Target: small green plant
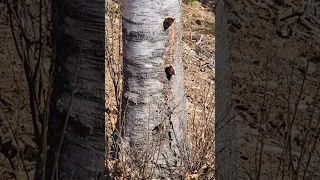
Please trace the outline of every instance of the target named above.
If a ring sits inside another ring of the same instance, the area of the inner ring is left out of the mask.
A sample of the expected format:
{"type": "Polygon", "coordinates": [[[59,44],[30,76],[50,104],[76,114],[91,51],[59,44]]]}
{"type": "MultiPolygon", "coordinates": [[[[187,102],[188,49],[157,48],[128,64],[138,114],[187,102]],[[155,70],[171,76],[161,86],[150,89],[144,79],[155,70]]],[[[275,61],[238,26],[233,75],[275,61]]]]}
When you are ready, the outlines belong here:
{"type": "Polygon", "coordinates": [[[209,29],[210,33],[214,33],[215,29],[214,23],[204,22],[203,21],[203,25],[204,27],[209,29]]]}
{"type": "Polygon", "coordinates": [[[198,5],[196,2],[196,0],[186,0],[186,3],[192,7],[196,8],[198,5]]]}

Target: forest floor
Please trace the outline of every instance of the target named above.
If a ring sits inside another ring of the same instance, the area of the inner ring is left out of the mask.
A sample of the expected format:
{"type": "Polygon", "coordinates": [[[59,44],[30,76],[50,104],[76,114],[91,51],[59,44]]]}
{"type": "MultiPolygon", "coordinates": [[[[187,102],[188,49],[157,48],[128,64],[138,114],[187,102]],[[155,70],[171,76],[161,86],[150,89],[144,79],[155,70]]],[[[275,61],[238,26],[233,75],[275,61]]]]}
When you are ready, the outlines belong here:
{"type": "MultiPolygon", "coordinates": [[[[201,178],[208,179],[213,179],[214,161],[214,143],[213,139],[214,119],[214,32],[214,15],[211,8],[212,1],[207,1],[207,3],[200,3],[195,1],[189,4],[183,4],[183,37],[185,77],[189,119],[189,135],[193,142],[202,145],[195,153],[196,160],[190,168],[187,178],[192,179],[201,178]]],[[[31,119],[30,111],[28,107],[28,90],[23,68],[22,64],[18,56],[14,45],[5,4],[0,2],[0,69],[0,120],[0,180],[22,179],[33,179],[33,175],[35,170],[36,145],[34,141],[34,135],[31,119]],[[17,149],[21,150],[20,154],[22,158],[13,155],[17,149]]],[[[107,93],[106,106],[110,111],[106,116],[108,127],[112,127],[117,111],[115,100],[115,94],[109,70],[106,65],[106,89],[107,93]]],[[[110,7],[117,11],[117,3],[113,2],[110,7]]],[[[116,28],[120,26],[116,23],[114,28],[116,34],[120,32],[116,28]]],[[[49,57],[45,60],[50,62],[49,57]]]]}
{"type": "Polygon", "coordinates": [[[284,5],[275,4],[283,1],[267,1],[243,0],[231,3],[233,13],[230,13],[229,26],[231,49],[230,59],[232,75],[232,98],[238,114],[236,118],[238,155],[240,158],[238,162],[239,179],[296,179],[320,179],[319,162],[319,119],[320,111],[318,90],[320,79],[320,27],[319,20],[320,2],[315,2],[295,0],[285,1],[284,5]]]}

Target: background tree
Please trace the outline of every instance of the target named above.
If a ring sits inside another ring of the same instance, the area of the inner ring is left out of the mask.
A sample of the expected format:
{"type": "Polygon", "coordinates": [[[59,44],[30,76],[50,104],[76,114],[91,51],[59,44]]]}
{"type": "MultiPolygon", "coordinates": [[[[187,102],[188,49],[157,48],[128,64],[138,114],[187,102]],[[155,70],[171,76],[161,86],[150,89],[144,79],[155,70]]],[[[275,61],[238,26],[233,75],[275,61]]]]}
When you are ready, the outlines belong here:
{"type": "Polygon", "coordinates": [[[97,179],[102,176],[104,170],[105,140],[105,112],[104,108],[105,80],[105,0],[93,1],[58,0],[52,2],[52,23],[53,27],[52,38],[52,68],[54,68],[53,83],[48,134],[48,145],[49,145],[47,161],[43,161],[42,165],[47,167],[45,173],[38,165],[38,173],[34,179],[39,179],[42,175],[46,174],[46,179],[53,179],[53,175],[58,174],[58,179],[81,179],[86,180],[97,179]]]}
{"type": "Polygon", "coordinates": [[[178,179],[179,173],[181,173],[186,162],[187,132],[187,117],[182,55],[182,34],[181,1],[177,0],[123,0],[122,23],[123,45],[123,84],[122,107],[122,118],[117,124],[117,130],[114,137],[117,139],[118,132],[122,133],[123,141],[123,148],[121,152],[115,152],[125,156],[126,160],[138,170],[141,176],[151,178],[153,170],[155,174],[152,178],[159,179],[163,177],[178,179]]]}
{"type": "Polygon", "coordinates": [[[215,16],[216,19],[215,24],[216,49],[215,53],[216,57],[215,96],[215,166],[215,176],[217,180],[228,180],[237,179],[236,162],[236,138],[236,132],[234,116],[233,111],[233,106],[231,102],[230,84],[229,61],[229,51],[227,14],[228,10],[228,6],[227,1],[221,0],[217,0],[215,10],[216,11],[215,16]]]}

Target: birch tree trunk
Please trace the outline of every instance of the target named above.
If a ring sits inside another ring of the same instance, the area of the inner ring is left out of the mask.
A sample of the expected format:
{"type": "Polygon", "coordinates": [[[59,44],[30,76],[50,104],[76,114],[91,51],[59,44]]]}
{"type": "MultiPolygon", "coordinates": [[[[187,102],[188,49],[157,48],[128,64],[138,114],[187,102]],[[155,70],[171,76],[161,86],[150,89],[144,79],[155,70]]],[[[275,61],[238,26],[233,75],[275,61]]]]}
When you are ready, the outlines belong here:
{"type": "Polygon", "coordinates": [[[97,179],[102,176],[105,166],[105,108],[104,100],[105,90],[105,0],[89,1],[83,0],[79,1],[75,0],[57,0],[52,2],[53,41],[52,52],[52,62],[55,66],[51,102],[48,138],[49,152],[48,150],[46,179],[52,179],[52,167],[58,167],[59,180],[73,179],[84,180],[90,180],[97,179]],[[58,166],[56,166],[55,161],[56,154],[59,154],[61,134],[65,134],[58,162],[58,166]],[[69,113],[66,130],[64,128],[65,120],[69,113]],[[72,99],[71,106],[69,104],[72,99]]]}
{"type": "Polygon", "coordinates": [[[123,72],[124,78],[123,85],[122,108],[122,122],[119,122],[117,126],[119,130],[124,123],[123,136],[123,150],[120,155],[127,156],[126,160],[138,169],[143,169],[143,176],[152,179],[170,178],[174,179],[178,179],[183,169],[186,160],[187,136],[187,117],[182,55],[182,31],[181,0],[124,0],[123,5],[123,72]],[[150,175],[153,169],[155,175],[150,175]]]}
{"type": "Polygon", "coordinates": [[[215,150],[216,154],[215,165],[215,174],[216,180],[232,180],[237,179],[236,158],[236,131],[233,107],[231,100],[230,84],[229,57],[228,29],[227,19],[228,15],[226,1],[224,0],[217,0],[215,9],[216,11],[215,19],[216,49],[216,59],[215,96],[215,135],[215,150]]]}

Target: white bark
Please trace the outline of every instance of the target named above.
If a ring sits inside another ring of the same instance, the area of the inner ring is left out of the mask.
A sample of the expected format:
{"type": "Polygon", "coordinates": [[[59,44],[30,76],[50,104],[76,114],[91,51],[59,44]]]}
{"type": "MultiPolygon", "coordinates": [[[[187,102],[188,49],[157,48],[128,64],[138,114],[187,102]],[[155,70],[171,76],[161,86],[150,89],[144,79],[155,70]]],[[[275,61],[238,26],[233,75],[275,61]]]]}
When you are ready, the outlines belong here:
{"type": "Polygon", "coordinates": [[[169,176],[175,179],[179,173],[178,167],[182,157],[179,156],[185,155],[185,149],[187,126],[187,119],[184,80],[181,49],[182,33],[181,2],[178,0],[125,0],[123,3],[123,53],[124,63],[123,108],[126,122],[124,140],[126,153],[131,162],[141,168],[146,158],[143,152],[150,151],[151,157],[156,158],[158,153],[157,145],[161,144],[160,151],[162,155],[148,163],[148,167],[159,165],[163,166],[164,168],[157,167],[153,178],[158,179],[169,176]],[[162,132],[163,138],[160,143],[156,140],[160,133],[153,132],[152,130],[163,121],[166,128],[162,132]],[[163,22],[168,15],[175,18],[175,26],[171,26],[168,30],[163,30],[163,22]],[[165,69],[170,63],[173,67],[175,72],[170,81],[166,77],[165,69]],[[164,57],[165,47],[171,49],[168,46],[172,47],[174,53],[171,60],[164,57]],[[169,38],[169,32],[176,27],[174,44],[169,45],[167,42],[169,38]],[[166,114],[169,108],[174,109],[171,119],[173,126],[173,131],[170,127],[170,116],[166,114]],[[170,140],[168,133],[170,131],[173,140],[170,140]],[[168,165],[167,161],[172,165],[168,165]]]}
{"type": "Polygon", "coordinates": [[[235,152],[236,144],[236,131],[233,108],[231,101],[230,85],[229,58],[228,28],[227,19],[227,8],[224,0],[217,0],[215,9],[216,9],[215,31],[216,37],[216,61],[215,94],[215,107],[216,107],[215,111],[216,115],[215,120],[215,141],[216,141],[215,145],[216,159],[215,166],[216,170],[215,174],[216,180],[232,180],[237,179],[236,160],[236,150],[235,152]]]}
{"type": "Polygon", "coordinates": [[[50,178],[53,165],[54,156],[57,151],[63,125],[68,109],[69,102],[71,98],[71,92],[73,89],[73,80],[77,63],[79,59],[79,63],[71,112],[59,159],[59,180],[69,179],[86,180],[92,180],[102,176],[105,168],[105,121],[104,97],[105,91],[105,73],[104,69],[105,63],[105,2],[102,0],[91,1],[83,0],[79,1],[75,0],[57,0],[52,2],[53,18],[53,63],[56,65],[50,115],[48,143],[50,147],[48,154],[47,165],[47,179],[50,178]]]}

